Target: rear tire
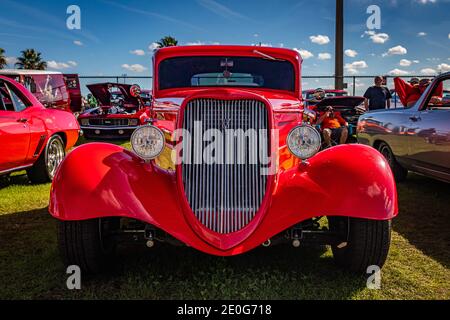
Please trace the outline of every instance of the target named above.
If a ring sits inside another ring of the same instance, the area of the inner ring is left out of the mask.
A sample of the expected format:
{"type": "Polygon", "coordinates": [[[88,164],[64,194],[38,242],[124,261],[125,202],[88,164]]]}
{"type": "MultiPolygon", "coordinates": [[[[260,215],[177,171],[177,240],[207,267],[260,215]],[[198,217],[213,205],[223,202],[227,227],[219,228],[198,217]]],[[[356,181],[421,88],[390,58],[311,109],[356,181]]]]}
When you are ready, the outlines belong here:
{"type": "Polygon", "coordinates": [[[52,181],[56,172],[58,166],[63,160],[65,156],[65,145],[62,139],[59,135],[55,135],[50,137],[44,150],[39,157],[35,164],[31,168],[27,170],[27,174],[30,181],[35,184],[40,184],[47,183],[52,181]]]}
{"type": "Polygon", "coordinates": [[[337,246],[332,246],[333,255],[337,264],[345,269],[355,273],[366,274],[367,270],[369,266],[377,266],[381,269],[385,263],[389,251],[391,236],[391,220],[383,221],[353,218],[341,218],[337,217],[329,219],[331,230],[339,232],[347,232],[348,236],[347,245],[341,248],[337,246]]]}
{"type": "Polygon", "coordinates": [[[83,221],[60,221],[58,225],[58,242],[61,255],[66,266],[75,265],[79,266],[82,271],[88,274],[96,274],[105,270],[113,264],[116,251],[116,238],[109,233],[116,228],[119,220],[115,219],[94,219],[83,221]]]}
{"type": "Polygon", "coordinates": [[[389,164],[391,168],[394,175],[396,181],[398,182],[402,182],[406,180],[408,174],[408,170],[402,167],[397,161],[391,149],[386,143],[382,142],[379,146],[378,148],[379,152],[383,155],[389,164]]]}

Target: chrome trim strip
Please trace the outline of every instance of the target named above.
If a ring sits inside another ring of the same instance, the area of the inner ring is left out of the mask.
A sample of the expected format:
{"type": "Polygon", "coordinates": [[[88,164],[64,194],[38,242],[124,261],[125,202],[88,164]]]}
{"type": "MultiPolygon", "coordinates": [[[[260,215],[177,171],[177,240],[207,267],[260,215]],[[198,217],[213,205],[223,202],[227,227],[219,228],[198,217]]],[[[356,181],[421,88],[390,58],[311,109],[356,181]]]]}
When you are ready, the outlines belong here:
{"type": "Polygon", "coordinates": [[[10,173],[16,171],[20,171],[28,168],[33,166],[33,164],[30,165],[22,166],[14,168],[1,171],[0,170],[0,174],[10,173]]]}

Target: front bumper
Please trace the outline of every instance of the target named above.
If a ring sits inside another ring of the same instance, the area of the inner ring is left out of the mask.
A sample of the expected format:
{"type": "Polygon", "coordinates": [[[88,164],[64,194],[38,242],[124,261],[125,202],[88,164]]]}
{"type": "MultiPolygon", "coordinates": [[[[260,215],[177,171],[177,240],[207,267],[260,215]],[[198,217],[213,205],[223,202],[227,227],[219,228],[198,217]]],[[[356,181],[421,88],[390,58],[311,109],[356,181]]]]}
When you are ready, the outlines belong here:
{"type": "Polygon", "coordinates": [[[88,138],[117,139],[123,138],[127,138],[131,137],[132,133],[139,127],[137,126],[113,126],[109,127],[101,126],[81,126],[81,130],[83,131],[83,135],[88,138]]]}

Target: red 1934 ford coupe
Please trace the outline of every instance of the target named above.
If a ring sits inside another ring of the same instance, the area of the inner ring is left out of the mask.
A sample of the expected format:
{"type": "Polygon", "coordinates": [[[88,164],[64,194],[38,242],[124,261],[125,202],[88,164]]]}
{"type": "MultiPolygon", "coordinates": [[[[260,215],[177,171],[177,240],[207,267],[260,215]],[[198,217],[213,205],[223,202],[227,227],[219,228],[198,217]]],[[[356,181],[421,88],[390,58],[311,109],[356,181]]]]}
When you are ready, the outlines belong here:
{"type": "Polygon", "coordinates": [[[52,180],[59,164],[63,159],[67,150],[73,147],[79,137],[80,129],[74,115],[67,111],[52,109],[47,109],[38,101],[36,97],[20,84],[4,76],[0,76],[0,175],[5,175],[15,171],[26,169],[29,179],[35,183],[44,183],[52,180]]]}
{"type": "Polygon", "coordinates": [[[52,186],[49,211],[59,222],[59,244],[63,258],[68,265],[78,265],[86,272],[98,272],[107,267],[113,256],[119,239],[131,234],[151,248],[159,241],[186,245],[209,254],[220,256],[239,255],[261,246],[268,246],[286,242],[296,247],[303,245],[331,245],[337,264],[351,271],[366,272],[369,266],[383,266],[390,246],[391,221],[398,213],[396,187],[391,169],[382,155],[373,148],[362,145],[341,145],[320,152],[321,136],[313,127],[303,123],[303,103],[301,93],[301,57],[297,52],[285,49],[247,46],[196,46],[159,49],[154,56],[154,99],[151,109],[151,121],[134,132],[131,138],[133,152],[112,144],[93,143],[76,148],[61,164],[52,186]]]}

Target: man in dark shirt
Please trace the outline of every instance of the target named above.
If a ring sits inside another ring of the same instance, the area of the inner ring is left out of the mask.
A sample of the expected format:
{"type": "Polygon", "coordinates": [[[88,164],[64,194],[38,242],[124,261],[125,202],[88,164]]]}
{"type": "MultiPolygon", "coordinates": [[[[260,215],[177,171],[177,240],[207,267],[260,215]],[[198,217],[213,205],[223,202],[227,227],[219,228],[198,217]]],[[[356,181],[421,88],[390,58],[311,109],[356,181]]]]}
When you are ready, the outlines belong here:
{"type": "Polygon", "coordinates": [[[366,110],[373,110],[390,108],[390,100],[392,96],[388,88],[383,86],[383,78],[379,76],[374,78],[375,85],[367,89],[366,93],[364,95],[365,99],[365,106],[366,110]]]}

